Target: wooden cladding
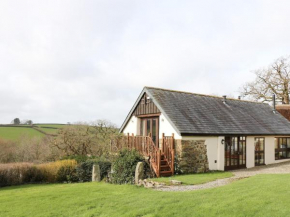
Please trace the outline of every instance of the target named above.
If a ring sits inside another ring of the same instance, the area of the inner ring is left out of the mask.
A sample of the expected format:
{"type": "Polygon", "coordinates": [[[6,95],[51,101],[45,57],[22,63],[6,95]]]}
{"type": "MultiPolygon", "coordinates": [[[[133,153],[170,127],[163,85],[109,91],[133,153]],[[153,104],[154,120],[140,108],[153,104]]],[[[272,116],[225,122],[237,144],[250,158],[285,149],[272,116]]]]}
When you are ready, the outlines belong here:
{"type": "Polygon", "coordinates": [[[159,114],[160,112],[160,111],[157,107],[149,97],[146,93],[142,96],[142,97],[137,106],[133,114],[133,115],[137,116],[146,115],[155,114],[159,114]]]}

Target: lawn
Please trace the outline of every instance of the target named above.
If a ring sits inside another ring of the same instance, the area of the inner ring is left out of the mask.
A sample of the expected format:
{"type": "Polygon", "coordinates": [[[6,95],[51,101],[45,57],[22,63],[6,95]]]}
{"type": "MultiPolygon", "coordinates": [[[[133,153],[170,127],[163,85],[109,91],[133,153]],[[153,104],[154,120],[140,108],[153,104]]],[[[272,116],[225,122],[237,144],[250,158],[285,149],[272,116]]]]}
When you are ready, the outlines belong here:
{"type": "Polygon", "coordinates": [[[237,181],[225,186],[211,189],[186,192],[160,192],[145,188],[127,185],[114,185],[103,183],[56,184],[28,185],[13,187],[8,187],[0,189],[0,216],[94,216],[204,216],[289,216],[290,192],[290,174],[268,175],[259,175],[237,181]]]}
{"type": "Polygon", "coordinates": [[[193,185],[205,183],[211,181],[213,181],[217,179],[225,178],[233,176],[233,174],[229,172],[211,172],[213,173],[194,174],[182,175],[178,175],[170,177],[164,177],[152,179],[151,180],[165,183],[166,185],[170,185],[170,180],[177,180],[182,182],[182,184],[187,185],[193,185]]]}
{"type": "Polygon", "coordinates": [[[37,136],[41,137],[45,135],[37,131],[32,128],[26,127],[0,127],[0,138],[11,140],[15,140],[14,141],[20,138],[21,138],[22,135],[27,135],[31,137],[37,136]]]}

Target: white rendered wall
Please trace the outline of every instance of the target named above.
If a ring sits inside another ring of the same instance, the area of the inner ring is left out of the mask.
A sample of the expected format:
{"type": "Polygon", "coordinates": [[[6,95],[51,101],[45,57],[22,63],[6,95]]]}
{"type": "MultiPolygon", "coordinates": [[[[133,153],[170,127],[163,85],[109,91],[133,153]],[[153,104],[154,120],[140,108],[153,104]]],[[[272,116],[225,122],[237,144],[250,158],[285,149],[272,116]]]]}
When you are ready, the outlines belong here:
{"type": "Polygon", "coordinates": [[[246,166],[247,168],[251,168],[255,166],[255,155],[254,138],[256,137],[249,136],[247,137],[246,138],[246,166]]]}
{"type": "MultiPolygon", "coordinates": [[[[181,137],[172,126],[166,117],[165,117],[162,113],[159,118],[159,138],[162,138],[162,133],[165,133],[165,136],[171,136],[173,133],[175,139],[181,139],[181,137]]],[[[125,134],[129,133],[131,135],[133,132],[135,136],[140,134],[140,120],[142,119],[135,117],[137,116],[132,116],[123,131],[124,135],[125,134]]]]}
{"type": "Polygon", "coordinates": [[[177,139],[181,139],[181,137],[176,131],[165,116],[162,113],[159,118],[159,138],[162,138],[162,133],[165,133],[165,136],[171,136],[173,132],[174,134],[174,138],[177,139]]]}
{"type": "Polygon", "coordinates": [[[129,133],[131,136],[132,132],[134,135],[137,135],[138,131],[138,126],[141,124],[138,124],[139,122],[138,118],[134,116],[132,116],[128,122],[126,126],[123,131],[124,135],[125,134],[129,133]]]}
{"type": "Polygon", "coordinates": [[[223,142],[224,143],[224,141],[225,137],[222,136],[218,137],[217,146],[217,170],[218,170],[224,171],[224,167],[225,151],[225,144],[223,144],[222,145],[222,140],[223,142]]]}
{"type": "Polygon", "coordinates": [[[256,137],[266,138],[265,139],[265,149],[264,153],[265,157],[265,163],[266,165],[271,164],[279,163],[287,161],[289,161],[290,159],[279,160],[275,160],[275,145],[276,141],[275,136],[248,136],[247,139],[247,168],[250,168],[255,166],[255,155],[254,142],[256,137]]]}
{"type": "MultiPolygon", "coordinates": [[[[218,151],[218,145],[219,137],[202,137],[190,136],[189,136],[182,137],[182,140],[205,140],[205,144],[207,148],[207,153],[209,165],[209,170],[218,170],[218,164],[219,162],[218,157],[218,153],[221,151],[218,151]]],[[[223,168],[222,169],[223,171],[223,168]]]]}
{"type": "MultiPolygon", "coordinates": [[[[290,159],[276,160],[275,159],[275,147],[276,139],[273,135],[272,137],[265,137],[265,164],[270,164],[279,163],[287,161],[289,161],[290,159]]],[[[290,135],[288,136],[289,138],[290,136],[290,135]]],[[[278,135],[277,137],[279,137],[278,135]]],[[[282,137],[281,135],[280,137],[282,137]]]]}
{"type": "Polygon", "coordinates": [[[265,164],[270,164],[275,163],[275,138],[273,137],[265,137],[265,164]]]}

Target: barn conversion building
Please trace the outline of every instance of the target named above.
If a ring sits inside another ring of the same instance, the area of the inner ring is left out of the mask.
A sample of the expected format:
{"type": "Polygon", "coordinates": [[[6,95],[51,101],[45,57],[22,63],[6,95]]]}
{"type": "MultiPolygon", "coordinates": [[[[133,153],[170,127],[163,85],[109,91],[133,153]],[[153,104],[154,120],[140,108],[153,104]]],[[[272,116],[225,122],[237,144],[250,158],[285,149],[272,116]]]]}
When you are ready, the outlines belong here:
{"type": "Polygon", "coordinates": [[[142,91],[121,127],[120,132],[131,135],[140,137],[149,135],[156,147],[164,152],[164,137],[174,135],[174,167],[184,173],[201,172],[208,170],[230,170],[242,168],[250,168],[261,165],[275,163],[288,160],[290,159],[290,122],[272,107],[267,104],[223,97],[219,97],[150,87],[145,87],[142,91]]]}

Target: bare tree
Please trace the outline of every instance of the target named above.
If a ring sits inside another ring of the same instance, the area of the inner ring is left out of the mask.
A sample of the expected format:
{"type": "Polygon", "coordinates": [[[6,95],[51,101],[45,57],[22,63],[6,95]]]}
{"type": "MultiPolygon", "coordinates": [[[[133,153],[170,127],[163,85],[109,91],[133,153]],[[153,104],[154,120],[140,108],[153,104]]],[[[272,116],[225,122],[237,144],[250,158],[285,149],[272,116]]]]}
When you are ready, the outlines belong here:
{"type": "Polygon", "coordinates": [[[78,123],[68,126],[67,126],[59,131],[57,136],[52,143],[52,146],[56,147],[61,150],[67,155],[82,155],[82,156],[86,155],[103,156],[108,154],[110,146],[110,141],[119,135],[117,128],[108,121],[101,120],[89,124],[87,123],[78,123]]]}
{"type": "Polygon", "coordinates": [[[272,95],[275,94],[277,99],[284,104],[289,104],[289,93],[290,71],[290,57],[281,57],[268,67],[254,71],[256,75],[255,81],[247,83],[244,85],[241,92],[242,96],[249,96],[251,99],[264,102],[272,100],[272,95]]]}

